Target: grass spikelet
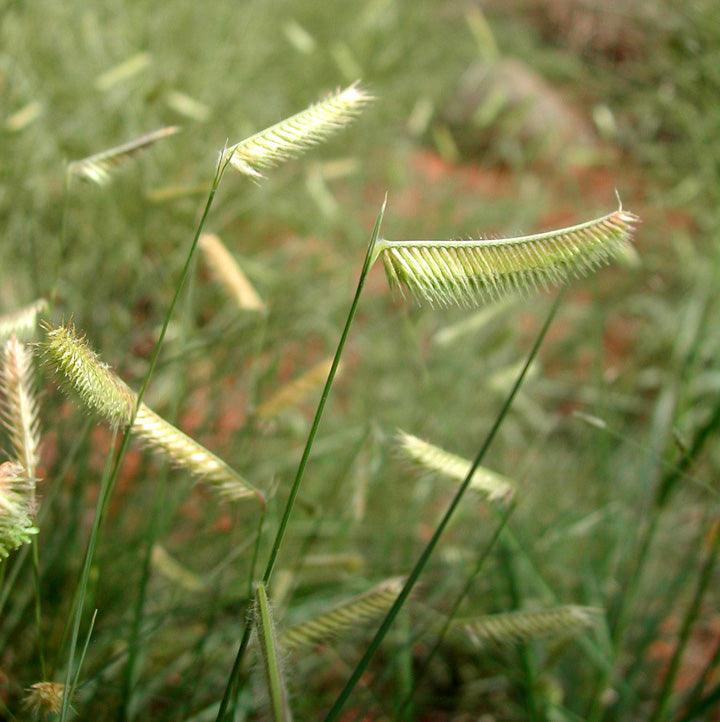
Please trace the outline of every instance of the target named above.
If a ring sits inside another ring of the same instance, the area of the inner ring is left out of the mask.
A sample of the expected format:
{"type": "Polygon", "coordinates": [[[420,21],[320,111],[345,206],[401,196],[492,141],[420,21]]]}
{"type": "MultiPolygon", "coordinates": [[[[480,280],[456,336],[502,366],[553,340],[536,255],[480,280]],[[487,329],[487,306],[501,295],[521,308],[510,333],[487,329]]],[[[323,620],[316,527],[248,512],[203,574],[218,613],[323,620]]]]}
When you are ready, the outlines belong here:
{"type": "Polygon", "coordinates": [[[29,688],[23,701],[23,705],[27,711],[34,715],[42,717],[59,714],[62,707],[64,692],[64,685],[60,683],[50,682],[37,682],[29,688]]]}
{"type": "Polygon", "coordinates": [[[128,424],[131,420],[134,407],[134,396],[132,392],[97,355],[90,347],[85,338],[78,334],[72,326],[48,327],[42,347],[46,364],[54,371],[62,386],[75,392],[87,408],[114,426],[119,427],[128,424]]]}
{"type": "Polygon", "coordinates": [[[146,52],[141,52],[134,55],[114,66],[97,77],[95,83],[95,87],[102,92],[107,92],[115,86],[122,82],[128,80],[142,72],[150,66],[152,62],[152,56],[146,52]]]}
{"type": "MultiPolygon", "coordinates": [[[[136,396],[129,388],[107,365],[103,364],[83,339],[71,327],[49,328],[44,345],[45,356],[49,365],[58,373],[63,386],[68,387],[79,395],[84,405],[110,423],[119,426],[130,423],[136,403],[136,396]]],[[[175,466],[186,469],[203,480],[210,483],[225,497],[232,500],[255,497],[264,504],[264,496],[223,461],[197,442],[163,419],[144,404],[140,404],[131,431],[151,448],[169,459],[175,466]]]]}
{"type": "Polygon", "coordinates": [[[0,465],[0,559],[5,559],[13,551],[22,545],[30,542],[32,536],[37,533],[32,517],[33,509],[33,500],[32,495],[33,483],[27,477],[21,464],[14,462],[5,462],[0,465]]]}
{"type": "Polygon", "coordinates": [[[34,489],[36,481],[36,472],[39,456],[39,425],[38,404],[35,396],[32,371],[31,352],[13,336],[5,345],[2,366],[0,370],[0,419],[7,430],[12,447],[14,460],[21,464],[25,474],[32,487],[31,497],[34,497],[34,489]]]}
{"type": "Polygon", "coordinates": [[[152,549],[151,560],[154,568],[164,577],[189,592],[198,592],[203,590],[206,586],[203,580],[184,566],[169,554],[164,547],[156,543],[152,549]]]}
{"type": "Polygon", "coordinates": [[[382,258],[389,284],[403,296],[406,290],[419,304],[427,303],[434,307],[464,306],[471,307],[498,300],[512,293],[525,294],[535,289],[562,285],[573,277],[583,276],[625,253],[638,217],[620,208],[614,212],[597,219],[562,229],[514,238],[481,240],[379,241],[374,254],[382,258]]]}
{"type": "Polygon", "coordinates": [[[79,160],[71,162],[68,166],[68,174],[99,185],[105,185],[110,182],[113,172],[137,155],[156,143],[179,132],[179,126],[167,126],[140,136],[128,142],[79,160]]]}
{"type": "Polygon", "coordinates": [[[325,642],[354,630],[382,616],[394,602],[402,589],[404,579],[399,577],[386,580],[366,592],[340,604],[333,608],[311,619],[293,626],[284,631],[281,637],[282,646],[289,650],[325,642]]]}
{"type": "MultiPolygon", "coordinates": [[[[272,419],[288,408],[294,407],[304,399],[326,380],[332,364],[332,358],[327,358],[316,364],[307,371],[281,388],[258,406],[256,410],[257,416],[264,420],[272,419]]],[[[338,368],[338,373],[342,370],[338,368]]]]}
{"type": "Polygon", "coordinates": [[[203,234],[199,240],[200,247],[204,254],[207,263],[213,275],[237,304],[240,309],[252,311],[264,311],[266,306],[232,255],[216,234],[203,234]]]}
{"type": "Polygon", "coordinates": [[[154,450],[165,455],[178,467],[186,469],[206,482],[211,483],[227,500],[237,500],[254,497],[264,503],[263,495],[235,472],[229,465],[193,439],[162,418],[145,405],[141,404],[136,416],[132,431],[154,450]]]}
{"type": "MultiPolygon", "coordinates": [[[[470,461],[420,439],[403,431],[398,431],[397,442],[400,446],[403,453],[423,467],[460,481],[466,477],[471,467],[470,461]]],[[[475,472],[470,483],[470,487],[493,501],[499,500],[508,501],[512,496],[514,492],[511,480],[493,471],[483,467],[478,467],[475,472]]]]}
{"type": "Polygon", "coordinates": [[[0,316],[0,343],[3,343],[12,336],[15,335],[21,340],[32,336],[36,328],[38,316],[45,312],[49,306],[45,299],[38,299],[32,303],[13,312],[0,316]]]}
{"type": "Polygon", "coordinates": [[[453,629],[463,628],[478,646],[518,644],[533,639],[567,637],[596,625],[600,618],[601,609],[572,605],[566,605],[538,611],[517,611],[487,615],[469,619],[459,619],[453,622],[453,629]]]}
{"type": "Polygon", "coordinates": [[[284,161],[297,156],[323,141],[335,132],[351,122],[372,98],[359,84],[355,83],[346,88],[335,93],[302,111],[263,130],[227,149],[230,164],[241,173],[256,178],[262,178],[261,170],[274,167],[284,161]]]}
{"type": "Polygon", "coordinates": [[[278,645],[265,584],[259,581],[255,586],[255,625],[262,656],[264,669],[268,687],[272,713],[272,719],[276,722],[290,722],[292,718],[288,702],[287,692],[280,663],[278,645]]]}

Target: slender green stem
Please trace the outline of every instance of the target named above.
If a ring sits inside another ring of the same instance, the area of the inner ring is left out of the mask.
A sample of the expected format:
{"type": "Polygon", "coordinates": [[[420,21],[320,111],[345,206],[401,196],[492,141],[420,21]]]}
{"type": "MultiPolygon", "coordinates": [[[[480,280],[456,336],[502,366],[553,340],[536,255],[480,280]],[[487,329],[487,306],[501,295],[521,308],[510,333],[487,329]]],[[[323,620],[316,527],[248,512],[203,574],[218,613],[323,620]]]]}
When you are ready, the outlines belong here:
{"type": "Polygon", "coordinates": [[[702,602],[711,580],[720,550],[720,532],[715,530],[712,543],[698,578],[694,596],[686,612],[675,649],[669,666],[664,678],[655,711],[649,722],[662,722],[668,718],[674,682],[678,672],[690,635],[693,626],[700,612],[702,602]]]}
{"type": "MultiPolygon", "coordinates": [[[[367,275],[374,257],[375,248],[386,206],[386,199],[376,219],[355,293],[315,414],[313,421],[285,507],[262,579],[265,584],[269,583],[285,535],[292,510],[301,485],[312,448],[333,383],[349,333],[350,328],[354,319],[367,275]]],[[[244,655],[250,639],[251,627],[247,623],[231,670],[215,722],[222,722],[225,717],[231,697],[236,687],[244,655]]]]}
{"type": "Polygon", "coordinates": [[[258,523],[255,541],[253,549],[253,554],[249,571],[248,580],[248,598],[252,597],[253,591],[253,582],[255,578],[255,573],[257,565],[265,520],[267,511],[266,507],[262,509],[258,523]]]}
{"type": "Polygon", "coordinates": [[[419,686],[427,673],[434,658],[441,646],[463,602],[471,590],[477,578],[505,527],[510,517],[516,508],[516,504],[510,504],[502,515],[500,523],[487,544],[478,558],[474,568],[468,577],[460,592],[455,599],[435,640],[422,665],[416,674],[413,686],[397,710],[395,716],[396,720],[402,719],[404,712],[409,706],[419,686]]]}
{"type": "MultiPolygon", "coordinates": [[[[196,248],[228,161],[222,152],[200,221],[196,229],[193,239],[171,302],[166,313],[159,337],[154,347],[150,363],[138,393],[132,417],[126,427],[110,474],[102,483],[78,588],[66,675],[66,689],[70,689],[76,648],[87,589],[88,580],[102,521],[130,441],[130,432],[157,363],[170,321],[190,271],[196,248]]],[[[60,721],[65,722],[69,711],[70,695],[64,695],[60,721]]]]}
{"type": "Polygon", "coordinates": [[[255,612],[258,637],[262,652],[274,722],[287,722],[291,719],[287,699],[287,695],[280,668],[274,628],[268,600],[266,586],[262,581],[256,584],[255,594],[256,608],[255,612]]]}
{"type": "Polygon", "coordinates": [[[325,718],[325,722],[330,722],[337,719],[350,695],[360,679],[410,594],[431,556],[449,522],[460,503],[476,471],[492,443],[504,420],[524,380],[528,370],[535,358],[558,309],[562,296],[562,291],[558,296],[539,333],[522,369],[481,447],[472,465],[427,545],[420,556],[395,602],[386,615],[381,625],[356,668],[325,718]]]}
{"type": "Polygon", "coordinates": [[[38,652],[40,663],[42,677],[43,681],[47,679],[47,674],[44,650],[44,639],[42,625],[41,586],[41,581],[39,558],[38,540],[37,535],[32,538],[31,544],[33,581],[35,602],[34,605],[34,612],[37,637],[38,652]]]}

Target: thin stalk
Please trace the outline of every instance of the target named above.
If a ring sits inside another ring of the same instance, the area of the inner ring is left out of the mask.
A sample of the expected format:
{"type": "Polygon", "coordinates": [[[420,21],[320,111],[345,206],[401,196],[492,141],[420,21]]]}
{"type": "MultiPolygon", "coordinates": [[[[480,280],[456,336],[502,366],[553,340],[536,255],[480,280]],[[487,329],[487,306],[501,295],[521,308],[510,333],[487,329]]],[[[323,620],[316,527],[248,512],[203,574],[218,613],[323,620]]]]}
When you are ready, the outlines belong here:
{"type": "MultiPolygon", "coordinates": [[[[313,421],[273,544],[272,549],[261,581],[267,585],[270,581],[279,552],[286,533],[288,522],[295,503],[324,410],[357,309],[367,275],[370,269],[387,201],[387,196],[376,219],[356,289],[322,394],[315,413],[313,421]]],[[[215,722],[223,722],[232,696],[237,684],[243,658],[249,642],[251,630],[250,626],[246,623],[237,654],[233,664],[215,722]]]]}
{"type": "Polygon", "coordinates": [[[693,626],[700,612],[703,599],[711,580],[720,549],[720,530],[713,530],[713,540],[698,578],[694,596],[685,614],[677,643],[669,666],[664,678],[655,711],[649,722],[662,722],[668,718],[674,682],[678,672],[690,635],[693,626]]]}
{"type": "Polygon", "coordinates": [[[330,722],[337,719],[354,688],[360,679],[393,623],[398,613],[403,606],[428,562],[443,533],[469,486],[476,470],[481,463],[501,426],[524,380],[528,370],[536,356],[559,307],[563,292],[561,292],[556,299],[539,333],[522,369],[490,430],[482,444],[472,465],[427,545],[420,556],[395,602],[386,615],[381,625],[359,663],[325,718],[325,722],[330,722]]]}
{"type": "Polygon", "coordinates": [[[47,679],[47,673],[44,650],[42,623],[41,590],[38,540],[36,534],[31,541],[32,565],[32,572],[34,588],[34,613],[37,637],[38,652],[40,663],[42,677],[43,681],[47,679]]]}
{"type": "Polygon", "coordinates": [[[478,576],[504,529],[510,517],[516,508],[516,504],[510,504],[502,516],[500,524],[495,530],[491,538],[478,558],[476,564],[459,593],[452,604],[443,624],[439,631],[433,644],[422,665],[416,674],[414,683],[408,694],[397,709],[395,716],[395,720],[401,720],[405,711],[411,703],[415,693],[426,675],[435,656],[442,644],[463,602],[471,590],[478,576]]]}
{"type": "Polygon", "coordinates": [[[256,539],[254,544],[253,553],[248,578],[248,598],[251,598],[253,593],[253,582],[255,578],[255,573],[257,565],[262,537],[267,508],[265,506],[261,512],[256,534],[256,539]]]}
{"type": "MultiPolygon", "coordinates": [[[[70,690],[74,660],[89,576],[102,521],[111,495],[118,477],[123,460],[129,445],[131,429],[157,363],[170,321],[188,276],[200,237],[228,162],[223,151],[220,157],[200,221],[197,227],[185,262],[171,302],[165,316],[159,337],[154,347],[150,363],[137,396],[132,416],[126,427],[109,477],[102,483],[78,588],[66,674],[65,689],[70,690]]],[[[65,722],[69,711],[69,695],[65,694],[63,700],[60,722],[65,722]]]]}
{"type": "Polygon", "coordinates": [[[287,698],[287,694],[280,667],[275,632],[270,610],[266,587],[263,582],[258,582],[255,592],[256,612],[256,626],[264,664],[274,722],[289,722],[291,718],[287,698]]]}

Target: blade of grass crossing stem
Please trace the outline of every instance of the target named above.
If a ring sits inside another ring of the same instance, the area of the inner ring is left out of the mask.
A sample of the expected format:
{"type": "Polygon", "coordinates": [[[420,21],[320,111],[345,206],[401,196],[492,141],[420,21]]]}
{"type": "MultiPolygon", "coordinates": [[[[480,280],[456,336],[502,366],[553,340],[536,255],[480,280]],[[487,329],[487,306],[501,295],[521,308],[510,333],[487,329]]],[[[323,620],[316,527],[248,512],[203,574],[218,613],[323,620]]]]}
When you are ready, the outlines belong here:
{"type": "Polygon", "coordinates": [[[690,637],[691,630],[700,612],[703,599],[710,583],[720,550],[720,527],[711,530],[713,538],[698,578],[694,596],[685,614],[679,637],[669,666],[664,678],[655,711],[649,722],[661,722],[668,719],[672,697],[673,686],[680,667],[681,662],[690,637]]]}
{"type": "MultiPolygon", "coordinates": [[[[271,550],[262,580],[266,585],[269,583],[287,528],[288,523],[304,474],[324,410],[359,302],[368,272],[369,272],[387,203],[387,194],[376,219],[355,293],[333,360],[330,370],[317,407],[313,421],[271,550]]],[[[240,672],[242,661],[250,639],[251,627],[246,623],[244,631],[234,663],[230,673],[215,722],[223,722],[231,699],[235,692],[240,672]]]]}
{"type": "Polygon", "coordinates": [[[475,581],[498,540],[510,517],[516,509],[516,504],[510,504],[505,511],[498,526],[477,560],[476,564],[460,592],[455,599],[443,624],[436,636],[435,640],[422,665],[416,673],[414,683],[409,692],[398,708],[395,716],[396,720],[401,720],[409,707],[417,690],[429,668],[464,600],[470,592],[475,581]]]}
{"type": "Polygon", "coordinates": [[[330,722],[337,719],[349,697],[387,633],[395,618],[410,594],[471,482],[474,474],[486,454],[505,418],[524,380],[528,370],[536,356],[559,307],[563,294],[562,290],[554,303],[538,335],[521,371],[503,405],[494,423],[486,437],[471,467],[427,545],[421,554],[397,599],[389,611],[356,668],[325,718],[325,722],[330,722]]]}
{"type": "MultiPolygon", "coordinates": [[[[65,689],[69,688],[82,615],[87,589],[87,584],[102,520],[110,497],[118,477],[121,466],[129,444],[131,429],[157,363],[170,321],[190,271],[197,246],[227,164],[224,152],[220,157],[207,199],[172,299],[164,319],[158,339],[154,347],[150,363],[137,396],[136,402],[132,417],[125,430],[109,476],[102,484],[80,578],[78,585],[78,592],[72,625],[72,631],[66,674],[65,689]]],[[[69,712],[69,695],[64,695],[60,718],[60,722],[65,722],[69,712]]]]}

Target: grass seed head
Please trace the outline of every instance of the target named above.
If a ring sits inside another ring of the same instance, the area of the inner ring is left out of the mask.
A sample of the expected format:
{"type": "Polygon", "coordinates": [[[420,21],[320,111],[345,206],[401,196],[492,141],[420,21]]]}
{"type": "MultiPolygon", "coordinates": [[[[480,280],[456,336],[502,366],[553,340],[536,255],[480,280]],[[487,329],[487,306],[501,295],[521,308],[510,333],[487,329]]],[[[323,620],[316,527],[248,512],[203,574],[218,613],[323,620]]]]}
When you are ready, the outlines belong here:
{"type": "Polygon", "coordinates": [[[255,134],[226,150],[226,157],[234,168],[243,174],[255,178],[262,178],[261,170],[274,167],[286,160],[298,156],[308,149],[324,141],[331,135],[350,123],[373,98],[357,82],[350,86],[334,93],[310,107],[255,134]]]}

